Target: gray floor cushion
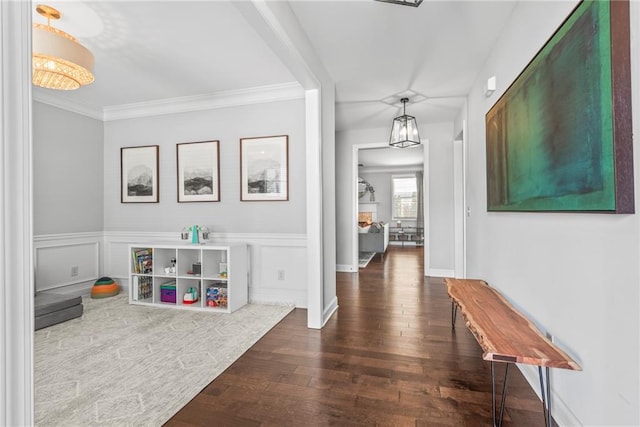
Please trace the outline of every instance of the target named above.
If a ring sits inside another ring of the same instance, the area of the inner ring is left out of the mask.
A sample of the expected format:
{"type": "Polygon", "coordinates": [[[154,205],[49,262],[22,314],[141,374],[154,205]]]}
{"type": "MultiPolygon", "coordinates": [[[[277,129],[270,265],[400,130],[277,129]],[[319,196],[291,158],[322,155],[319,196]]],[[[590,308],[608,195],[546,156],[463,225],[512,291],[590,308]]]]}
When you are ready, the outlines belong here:
{"type": "Polygon", "coordinates": [[[82,298],[79,296],[70,296],[58,294],[46,293],[37,293],[35,299],[35,330],[36,330],[75,318],[80,317],[83,312],[82,298]]]}

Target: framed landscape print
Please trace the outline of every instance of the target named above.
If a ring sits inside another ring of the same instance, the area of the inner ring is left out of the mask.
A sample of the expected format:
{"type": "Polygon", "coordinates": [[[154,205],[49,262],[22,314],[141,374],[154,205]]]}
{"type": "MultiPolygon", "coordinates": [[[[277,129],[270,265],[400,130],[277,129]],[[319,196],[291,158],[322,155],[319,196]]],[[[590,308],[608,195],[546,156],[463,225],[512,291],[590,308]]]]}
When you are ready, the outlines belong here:
{"type": "Polygon", "coordinates": [[[241,185],[241,201],[288,201],[288,135],[247,138],[240,139],[241,185]]]}
{"type": "Polygon", "coordinates": [[[150,146],[121,147],[121,203],[155,203],[159,202],[159,145],[154,145],[150,146]]]}
{"type": "Polygon", "coordinates": [[[219,140],[177,144],[177,196],[178,202],[215,202],[220,201],[219,170],[219,140]]]}
{"type": "Polygon", "coordinates": [[[487,211],[523,211],[633,213],[635,209],[632,136],[629,1],[585,1],[580,3],[536,55],[486,115],[487,171],[487,211]]]}

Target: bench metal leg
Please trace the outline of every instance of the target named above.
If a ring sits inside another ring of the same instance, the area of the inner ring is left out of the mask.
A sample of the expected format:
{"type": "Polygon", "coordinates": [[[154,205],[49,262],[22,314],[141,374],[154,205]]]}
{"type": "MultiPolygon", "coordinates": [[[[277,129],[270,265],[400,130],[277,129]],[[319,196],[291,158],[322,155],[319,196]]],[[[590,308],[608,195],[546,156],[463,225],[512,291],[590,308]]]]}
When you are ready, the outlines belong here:
{"type": "Polygon", "coordinates": [[[453,300],[452,303],[452,329],[455,329],[455,322],[457,314],[457,305],[453,300]]]}
{"type": "Polygon", "coordinates": [[[495,374],[495,370],[494,361],[491,361],[492,388],[492,403],[493,425],[495,427],[501,427],[502,425],[504,411],[506,399],[506,395],[508,374],[510,363],[506,363],[504,378],[503,382],[502,391],[501,401],[498,420],[496,420],[496,395],[495,374]]]}
{"type": "Polygon", "coordinates": [[[539,373],[541,392],[543,411],[545,418],[545,427],[551,427],[551,405],[550,384],[550,380],[549,367],[545,367],[546,375],[546,388],[543,378],[542,368],[543,367],[539,366],[539,373]]]}

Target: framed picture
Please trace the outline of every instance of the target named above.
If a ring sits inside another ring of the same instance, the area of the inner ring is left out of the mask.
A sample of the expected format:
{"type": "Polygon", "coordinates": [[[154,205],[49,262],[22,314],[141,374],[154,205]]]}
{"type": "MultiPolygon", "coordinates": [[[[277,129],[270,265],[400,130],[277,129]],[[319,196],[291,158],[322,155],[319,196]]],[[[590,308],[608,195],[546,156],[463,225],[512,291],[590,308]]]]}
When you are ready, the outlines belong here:
{"type": "Polygon", "coordinates": [[[546,43],[486,115],[487,171],[487,211],[523,211],[633,213],[635,207],[632,138],[629,1],[585,1],[580,3],[546,43]]]}
{"type": "Polygon", "coordinates": [[[177,144],[177,202],[215,202],[220,201],[219,170],[219,140],[177,144]]]}
{"type": "Polygon", "coordinates": [[[153,146],[121,147],[121,203],[159,203],[159,145],[151,145],[153,146]]]}
{"type": "Polygon", "coordinates": [[[241,201],[288,201],[288,135],[263,137],[243,138],[240,141],[241,180],[241,201]]]}

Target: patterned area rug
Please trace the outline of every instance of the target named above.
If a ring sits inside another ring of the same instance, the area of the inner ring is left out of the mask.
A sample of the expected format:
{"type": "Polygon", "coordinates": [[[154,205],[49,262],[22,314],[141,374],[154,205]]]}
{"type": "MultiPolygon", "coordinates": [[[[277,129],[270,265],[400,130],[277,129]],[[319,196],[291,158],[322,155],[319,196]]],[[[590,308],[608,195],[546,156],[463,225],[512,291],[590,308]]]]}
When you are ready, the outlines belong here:
{"type": "Polygon", "coordinates": [[[374,252],[360,252],[359,255],[359,268],[365,268],[371,260],[372,260],[376,253],[374,252]]]}
{"type": "Polygon", "coordinates": [[[126,295],[121,294],[113,298],[99,299],[83,298],[84,315],[80,318],[39,330],[35,332],[35,412],[36,426],[87,426],[91,425],[112,426],[157,426],[164,423],[290,312],[294,307],[250,304],[231,314],[200,312],[129,305],[126,295]]]}

